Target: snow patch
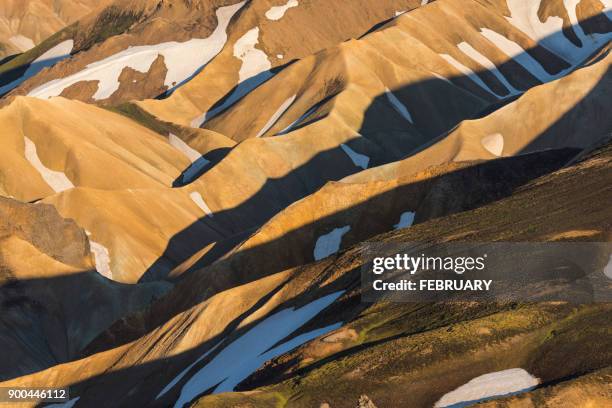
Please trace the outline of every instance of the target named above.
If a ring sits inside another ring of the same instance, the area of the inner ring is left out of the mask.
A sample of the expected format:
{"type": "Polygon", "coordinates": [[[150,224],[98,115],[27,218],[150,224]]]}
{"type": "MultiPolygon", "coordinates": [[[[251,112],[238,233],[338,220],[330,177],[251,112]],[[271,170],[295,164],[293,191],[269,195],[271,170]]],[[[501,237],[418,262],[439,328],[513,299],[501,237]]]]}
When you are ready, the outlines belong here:
{"type": "Polygon", "coordinates": [[[73,188],[73,184],[63,172],[51,170],[42,163],[37,153],[36,146],[32,140],[24,136],[25,146],[25,157],[38,172],[49,186],[56,192],[61,192],[73,188]]]}
{"type": "Polygon", "coordinates": [[[304,120],[317,110],[320,104],[316,104],[310,108],[296,120],[284,129],[276,134],[277,135],[283,135],[288,133],[292,131],[298,125],[304,120]]]}
{"type": "Polygon", "coordinates": [[[395,17],[397,17],[407,12],[405,11],[407,10],[402,10],[398,11],[395,11],[394,16],[395,17]]]}
{"type": "Polygon", "coordinates": [[[421,2],[421,6],[423,6],[429,3],[427,2],[430,0],[422,0],[421,2]]]}
{"type": "Polygon", "coordinates": [[[485,136],[481,139],[481,143],[484,148],[491,153],[496,156],[501,156],[503,152],[504,143],[504,139],[502,134],[498,133],[495,133],[490,135],[485,136]]]}
{"type": "Polygon", "coordinates": [[[98,81],[98,88],[93,97],[96,101],[108,98],[118,89],[120,84],[118,80],[122,71],[128,67],[140,72],[148,72],[151,65],[159,55],[163,56],[167,71],[164,84],[171,90],[187,80],[221,51],[227,40],[226,29],[232,16],[244,5],[244,1],[233,5],[218,8],[216,12],[218,25],[210,36],[204,39],[191,39],[181,43],[173,41],[154,45],[134,46],[96,62],[89,64],[82,70],[66,77],[50,81],[30,91],[28,95],[44,99],[60,95],[67,87],[82,81],[98,81]]]}
{"type": "MultiPolygon", "coordinates": [[[[509,22],[539,44],[575,66],[611,38],[611,33],[586,35],[579,23],[576,13],[576,7],[581,0],[564,0],[564,5],[568,14],[572,28],[582,43],[582,47],[578,47],[567,38],[562,31],[563,27],[563,18],[556,16],[549,16],[545,22],[541,22],[537,14],[542,0],[506,0],[511,16],[506,18],[509,22]]],[[[611,17],[612,3],[608,0],[602,0],[604,7],[603,13],[609,18],[611,17]]]]}
{"type": "Polygon", "coordinates": [[[42,70],[43,68],[51,66],[65,58],[69,57],[74,44],[73,40],[67,40],[58,44],[47,51],[31,62],[30,64],[22,76],[3,86],[0,86],[0,95],[8,92],[18,86],[26,80],[32,77],[42,70]]]}
{"type": "Polygon", "coordinates": [[[19,34],[9,38],[9,42],[18,49],[22,52],[24,52],[34,47],[36,45],[35,44],[31,38],[19,34]]]}
{"type": "Polygon", "coordinates": [[[165,394],[175,386],[194,366],[204,359],[222,344],[219,342],[202,355],[189,365],[183,370],[166,385],[155,398],[156,400],[165,394]]]}
{"type": "Polygon", "coordinates": [[[262,72],[238,84],[232,92],[225,98],[221,104],[198,116],[191,121],[191,126],[197,128],[218,114],[234,104],[239,100],[261,84],[274,76],[274,74],[271,70],[262,72]]]}
{"type": "Polygon", "coordinates": [[[398,223],[394,225],[394,229],[396,230],[408,227],[412,225],[414,221],[415,216],[415,212],[412,212],[409,211],[405,212],[400,215],[400,219],[398,223]]]}
{"type": "Polygon", "coordinates": [[[523,369],[519,368],[514,368],[506,370],[485,374],[475,378],[455,390],[444,395],[434,406],[435,408],[450,407],[457,408],[470,406],[476,403],[484,400],[516,393],[529,391],[539,384],[539,380],[531,375],[523,369]]]}
{"type": "Polygon", "coordinates": [[[538,61],[529,54],[517,43],[494,31],[487,28],[482,28],[480,31],[482,35],[490,41],[504,53],[509,57],[513,59],[539,80],[543,83],[549,82],[560,76],[564,75],[564,71],[556,75],[552,75],[547,72],[538,61]]]}
{"type": "Polygon", "coordinates": [[[297,95],[293,95],[283,102],[274,114],[270,118],[264,126],[258,133],[255,137],[260,137],[266,133],[277,121],[283,114],[291,105],[295,100],[297,95]]]}
{"type": "Polygon", "coordinates": [[[170,133],[169,136],[169,143],[174,147],[185,155],[193,164],[185,170],[182,175],[182,179],[183,183],[190,183],[201,171],[205,167],[211,162],[206,159],[198,152],[174,134],[170,133]]]}
{"type": "Polygon", "coordinates": [[[85,231],[89,238],[90,248],[92,255],[93,253],[96,270],[102,275],[108,278],[108,279],[112,279],[112,272],[110,266],[110,257],[109,250],[103,245],[99,243],[92,240],[90,231],[85,231]]]}
{"type": "Polygon", "coordinates": [[[283,59],[284,57],[284,55],[282,54],[278,54],[275,56],[279,59],[283,59]]]}
{"type": "Polygon", "coordinates": [[[242,82],[256,75],[271,69],[271,64],[265,52],[254,47],[259,43],[259,27],[255,27],[238,39],[234,45],[233,54],[236,58],[240,59],[242,63],[239,73],[239,81],[242,82]]]}
{"type": "Polygon", "coordinates": [[[205,202],[202,196],[199,192],[195,191],[194,191],[189,194],[189,195],[193,202],[209,216],[212,217],[214,216],[212,212],[205,202]]]}
{"type": "Polygon", "coordinates": [[[475,49],[467,42],[463,42],[458,44],[458,48],[465,54],[472,59],[481,65],[490,72],[505,86],[508,91],[509,95],[516,95],[522,93],[512,86],[505,77],[498,69],[495,64],[491,61],[485,56],[475,49]]]}
{"type": "Polygon", "coordinates": [[[435,72],[431,72],[435,77],[448,83],[452,85],[454,85],[449,79],[435,72]]]}
{"type": "Polygon", "coordinates": [[[201,154],[186,143],[182,139],[171,133],[169,135],[169,143],[178,150],[186,156],[192,163],[196,161],[201,158],[201,154]]]}
{"type": "Polygon", "coordinates": [[[388,100],[391,104],[394,109],[405,119],[411,123],[414,124],[412,117],[410,113],[406,107],[388,88],[385,88],[385,94],[388,100]]]}
{"type": "Polygon", "coordinates": [[[331,232],[320,236],[317,240],[315,244],[314,253],[313,253],[315,261],[322,259],[335,253],[340,249],[342,238],[350,229],[350,225],[346,225],[346,226],[338,228],[334,228],[331,232]]]}
{"type": "Polygon", "coordinates": [[[609,260],[607,264],[604,268],[604,273],[608,278],[612,279],[612,256],[611,254],[609,260]]]}
{"type": "Polygon", "coordinates": [[[176,408],[184,406],[204,391],[215,386],[213,393],[228,392],[234,390],[235,386],[250,375],[265,362],[289,351],[317,337],[341,327],[341,322],[299,335],[288,341],[271,349],[274,345],[294,332],[318,314],[342,295],[343,291],[339,291],[320,298],[298,309],[290,308],[282,310],[264,319],[240,337],[223,349],[207,364],[190,378],[182,388],[179,397],[174,406],[176,408]]]}
{"type": "Polygon", "coordinates": [[[447,54],[438,54],[449,63],[463,74],[482,88],[489,93],[495,96],[499,96],[489,88],[479,76],[469,68],[464,65],[458,61],[453,57],[447,54]]]}
{"type": "Polygon", "coordinates": [[[273,21],[280,20],[284,15],[288,9],[298,6],[298,0],[288,0],[286,4],[281,6],[274,6],[269,9],[265,14],[268,19],[273,21]]]}
{"type": "Polygon", "coordinates": [[[370,158],[366,155],[360,154],[355,151],[346,144],[341,144],[340,146],[344,152],[348,155],[351,160],[357,167],[361,167],[363,169],[367,169],[370,158]]]}
{"type": "Polygon", "coordinates": [[[612,21],[612,0],[600,0],[604,6],[604,8],[603,12],[606,16],[608,19],[612,21]]]}

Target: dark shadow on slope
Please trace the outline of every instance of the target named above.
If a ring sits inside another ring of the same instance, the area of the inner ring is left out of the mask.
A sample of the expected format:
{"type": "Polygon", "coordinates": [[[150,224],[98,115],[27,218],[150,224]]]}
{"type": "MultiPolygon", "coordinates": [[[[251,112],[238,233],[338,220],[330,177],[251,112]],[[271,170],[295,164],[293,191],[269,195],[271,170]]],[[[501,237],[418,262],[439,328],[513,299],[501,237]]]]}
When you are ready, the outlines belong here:
{"type": "Polygon", "coordinates": [[[140,337],[141,332],[128,333],[119,326],[140,326],[149,331],[161,324],[172,316],[201,302],[210,295],[313,260],[313,247],[317,237],[338,226],[352,223],[354,228],[345,237],[345,242],[356,243],[375,235],[391,230],[403,211],[414,210],[418,213],[416,223],[481,206],[509,195],[518,187],[529,181],[559,168],[578,153],[580,149],[560,149],[547,151],[473,164],[430,179],[410,183],[372,197],[364,202],[350,206],[340,211],[294,230],[287,231],[279,238],[251,248],[239,250],[225,259],[206,267],[236,246],[236,243],[248,238],[248,233],[231,238],[229,244],[223,241],[216,243],[214,249],[189,270],[205,267],[195,272],[185,274],[171,295],[151,307],[146,315],[146,321],[132,324],[128,319],[110,331],[123,332],[124,338],[119,341],[114,335],[101,337],[90,346],[92,350],[101,351],[110,343],[122,343],[140,337]]]}
{"type": "Polygon", "coordinates": [[[6,380],[39,371],[58,364],[78,358],[83,347],[112,324],[124,316],[141,311],[151,303],[162,296],[172,286],[159,282],[142,285],[130,285],[111,281],[95,271],[76,272],[69,275],[23,279],[12,278],[10,270],[2,270],[5,266],[0,261],[0,272],[9,276],[0,287],[0,359],[3,363],[0,368],[0,381],[6,380]]]}
{"type": "MultiPolygon", "coordinates": [[[[338,148],[322,153],[302,167],[281,179],[271,180],[251,199],[241,206],[215,215],[215,222],[224,223],[245,230],[245,224],[256,228],[290,203],[313,192],[327,181],[340,178],[357,170],[346,165],[339,166],[338,160],[344,153],[338,148]],[[249,220],[253,213],[265,213],[256,220],[249,220]],[[313,179],[311,174],[319,170],[318,178],[313,179]]],[[[276,266],[253,275],[247,266],[234,276],[214,276],[214,266],[187,277],[176,294],[156,303],[151,309],[149,316],[153,316],[156,320],[146,322],[146,331],[153,329],[169,317],[202,301],[206,295],[197,286],[193,287],[194,282],[209,282],[213,290],[222,290],[240,283],[248,282],[290,266],[277,263],[274,257],[291,237],[300,235],[303,231],[291,231],[278,240],[239,254],[235,254],[225,262],[231,264],[239,255],[244,259],[261,259],[265,253],[276,266]],[[173,296],[182,298],[179,302],[173,303],[168,301],[173,296]],[[173,309],[166,308],[172,303],[173,309]]],[[[538,175],[545,174],[564,164],[568,157],[576,152],[568,150],[563,152],[548,152],[536,153],[536,156],[524,156],[502,160],[532,160],[537,157],[536,164],[542,167],[532,173],[528,172],[524,165],[513,166],[526,173],[521,180],[512,180],[514,184],[509,185],[507,180],[497,180],[489,195],[483,194],[484,184],[474,183],[474,174],[466,178],[467,186],[475,189],[470,195],[470,206],[478,206],[509,194],[519,185],[538,175]],[[560,154],[546,167],[541,159],[546,154],[553,155],[560,154]]],[[[384,203],[393,202],[393,194],[403,194],[411,190],[400,190],[373,198],[366,204],[376,208],[384,208],[384,203]]],[[[130,383],[130,376],[145,365],[125,370],[128,377],[121,377],[124,373],[105,374],[105,376],[130,383]]],[[[335,214],[327,219],[317,220],[317,224],[336,223],[341,214],[335,214]]],[[[380,123],[380,119],[372,116],[377,114],[378,108],[367,115],[366,122],[371,120],[375,123],[380,123]]],[[[168,247],[179,244],[183,231],[171,240],[168,247]]],[[[129,336],[114,342],[122,343],[128,340],[129,336]]],[[[388,103],[382,95],[378,103],[388,103]]],[[[491,175],[497,177],[504,174],[496,171],[491,175]]],[[[357,208],[349,208],[343,212],[357,211],[357,208]]],[[[474,166],[471,171],[480,171],[478,166],[474,166]]],[[[158,365],[157,370],[163,370],[164,365],[158,365]]],[[[445,81],[431,80],[437,84],[445,81]]],[[[138,331],[136,338],[144,333],[138,331]]],[[[464,168],[462,172],[470,171],[464,168]]],[[[411,189],[419,187],[412,185],[411,189]]],[[[306,229],[314,226],[308,225],[306,229]]]]}
{"type": "Polygon", "coordinates": [[[21,66],[3,73],[0,77],[0,98],[12,90],[37,74],[45,68],[50,67],[70,56],[70,54],[51,58],[40,61],[34,62],[26,66],[21,66]]]}
{"type": "MultiPolygon", "coordinates": [[[[72,397],[80,396],[75,406],[99,405],[99,401],[109,401],[103,397],[112,391],[113,401],[100,406],[117,406],[121,407],[140,406],[172,406],[185,382],[214,357],[214,353],[192,367],[187,373],[168,393],[158,400],[154,398],[174,377],[214,345],[221,336],[219,336],[180,354],[152,361],[143,362],[124,368],[117,367],[101,374],[84,380],[71,386],[72,397]]],[[[292,305],[301,305],[346,286],[358,285],[359,272],[346,272],[343,282],[335,282],[333,288],[329,286],[303,293],[291,301],[292,305]]],[[[529,219],[528,215],[550,214],[545,208],[545,202],[554,198],[544,194],[535,194],[523,198],[528,200],[522,208],[526,208],[524,216],[529,219]]],[[[259,322],[255,321],[226,339],[225,346],[259,322]]],[[[479,211],[476,216],[499,220],[497,211],[479,211]]],[[[573,190],[556,194],[555,201],[562,201],[565,194],[573,194],[581,189],[579,185],[573,185],[573,190]]],[[[316,282],[323,282],[335,272],[330,267],[328,271],[323,271],[320,279],[315,279],[316,282]]],[[[547,351],[535,346],[532,354],[537,355],[547,351]]],[[[585,368],[579,362],[572,365],[572,370],[585,368]]],[[[326,317],[350,321],[342,316],[335,315],[326,317]]],[[[397,232],[392,237],[401,239],[405,233],[397,232]]],[[[317,277],[316,264],[308,267],[317,277]]],[[[549,373],[546,380],[554,381],[555,377],[549,373]]],[[[332,315],[332,311],[324,310],[323,314],[332,315]]],[[[464,224],[462,228],[469,231],[470,226],[464,224]]],[[[600,199],[603,195],[602,189],[598,189],[600,199]]],[[[551,188],[555,193],[560,192],[559,188],[551,188]]],[[[605,185],[605,181],[599,180],[599,185],[605,185]]],[[[201,395],[210,390],[201,390],[201,395]]],[[[574,219],[581,217],[577,213],[574,219]]],[[[290,306],[285,303],[282,308],[290,306]]],[[[320,318],[317,322],[312,324],[320,324],[320,318]]],[[[589,176],[582,174],[583,179],[589,176]]],[[[232,324],[238,322],[237,317],[232,324]]],[[[369,346],[377,344],[372,342],[369,346]]],[[[350,349],[354,352],[359,350],[350,349]]],[[[434,238],[430,236],[425,239],[434,238]]]]}
{"type": "MultiPolygon", "coordinates": [[[[414,123],[410,123],[396,111],[388,95],[384,94],[375,98],[366,112],[359,133],[363,137],[357,137],[345,144],[357,154],[364,154],[369,157],[369,168],[402,159],[416,153],[441,139],[463,120],[478,118],[513,101],[515,97],[500,99],[488,104],[473,92],[483,92],[470,78],[462,77],[450,78],[452,85],[441,79],[435,78],[408,85],[392,92],[401,100],[421,100],[420,104],[408,107],[416,112],[414,123]],[[426,96],[432,95],[440,95],[434,101],[426,96]],[[472,96],[465,98],[466,91],[472,96]]],[[[307,162],[280,178],[268,179],[260,189],[239,206],[215,213],[213,217],[206,217],[201,220],[219,226],[218,230],[229,231],[228,238],[259,227],[280,211],[292,203],[316,191],[329,181],[339,180],[360,170],[342,148],[338,147],[320,152],[307,162]]],[[[193,237],[189,227],[169,240],[166,251],[141,277],[140,282],[163,279],[168,272],[168,265],[179,265],[195,254],[186,254],[178,259],[174,254],[182,252],[177,250],[188,237],[193,237]]],[[[229,248],[221,243],[217,243],[213,256],[205,257],[206,262],[212,262],[224,253],[219,247],[229,248]]],[[[503,73],[516,70],[516,62],[511,60],[497,68],[503,73]]],[[[502,83],[488,71],[482,71],[482,80],[497,81],[499,87],[503,87],[502,83]],[[483,74],[489,74],[493,78],[488,78],[483,74]]],[[[221,162],[210,163],[198,173],[205,174],[221,162]]],[[[175,182],[175,186],[185,185],[182,174],[175,182]]],[[[202,236],[201,248],[213,242],[202,236]]],[[[224,151],[224,159],[231,159],[231,151],[224,151]]],[[[525,68],[521,68],[521,75],[529,75],[525,68]]],[[[233,149],[244,148],[243,142],[233,149]]],[[[556,68],[560,70],[565,67],[561,65],[556,68]]],[[[201,261],[198,266],[206,265],[201,261]]]]}

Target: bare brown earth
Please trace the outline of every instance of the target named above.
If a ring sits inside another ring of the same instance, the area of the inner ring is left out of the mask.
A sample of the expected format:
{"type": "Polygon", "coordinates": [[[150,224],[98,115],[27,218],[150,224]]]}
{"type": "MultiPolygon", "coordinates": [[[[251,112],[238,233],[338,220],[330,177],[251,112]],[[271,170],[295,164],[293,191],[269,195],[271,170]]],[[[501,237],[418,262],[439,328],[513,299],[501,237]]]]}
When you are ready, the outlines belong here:
{"type": "Polygon", "coordinates": [[[0,317],[0,346],[3,351],[3,368],[0,377],[6,379],[32,372],[74,358],[75,354],[98,333],[120,317],[140,309],[169,289],[170,285],[161,283],[148,284],[137,287],[118,284],[101,276],[95,269],[86,233],[74,221],[62,218],[52,206],[44,204],[25,204],[18,201],[0,197],[0,302],[2,310],[0,317]],[[92,314],[83,314],[82,310],[91,310],[92,314]]]}
{"type": "MultiPolygon", "coordinates": [[[[343,290],[339,299],[282,341],[338,322],[340,327],[264,363],[232,392],[210,396],[211,389],[201,389],[189,398],[201,407],[354,407],[366,400],[379,407],[431,407],[442,395],[482,374],[521,366],[542,381],[533,392],[493,402],[489,406],[606,406],[611,399],[607,384],[611,365],[610,306],[605,304],[467,302],[407,304],[361,302],[360,271],[370,239],[390,243],[421,241],[427,248],[450,241],[611,241],[611,191],[610,44],[602,42],[574,66],[510,23],[506,0],[437,0],[421,7],[420,0],[340,1],[301,0],[276,21],[265,15],[286,0],[256,0],[246,3],[227,25],[227,40],[218,55],[169,96],[164,82],[169,62],[159,54],[146,72],[127,67],[120,72],[117,91],[104,100],[94,100],[98,81],[79,81],[49,100],[25,96],[37,86],[68,76],[129,47],[208,37],[218,25],[216,10],[236,0],[117,0],[66,27],[30,51],[0,65],[0,75],[18,75],[35,58],[61,41],[74,40],[73,56],[42,71],[0,99],[0,358],[0,386],[69,386],[76,406],[172,406],[191,377],[228,345],[271,315],[343,290]],[[270,67],[244,81],[243,64],[236,47],[258,28],[257,42],[251,52],[264,57],[270,67]],[[337,228],[349,226],[336,254],[315,262],[316,240],[337,228]],[[486,27],[516,43],[524,52],[512,58],[480,33],[486,27]],[[549,75],[564,74],[543,82],[516,58],[530,57],[549,75]],[[487,67],[459,49],[464,42],[490,61],[487,67]],[[396,230],[402,213],[415,212],[414,226],[396,230]],[[157,399],[158,393],[183,371],[185,375],[157,399]],[[100,247],[109,255],[107,268],[100,267],[100,247]]],[[[564,38],[579,46],[579,34],[610,33],[612,26],[599,0],[582,0],[575,11],[580,24],[575,28],[562,0],[544,0],[537,12],[540,21],[562,19],[564,38]]]]}
{"type": "Polygon", "coordinates": [[[0,6],[0,58],[27,51],[27,47],[19,46],[19,42],[16,44],[10,39],[20,35],[26,37],[35,45],[86,15],[110,2],[110,0],[61,0],[57,1],[47,0],[4,0],[0,6]]]}
{"type": "MultiPolygon", "coordinates": [[[[117,397],[113,404],[130,405],[146,402],[176,373],[220,338],[230,341],[253,322],[279,307],[301,304],[341,288],[349,289],[335,304],[301,329],[305,331],[337,321],[344,321],[343,331],[352,329],[360,335],[337,335],[332,348],[329,339],[309,343],[271,364],[283,366],[253,378],[273,384],[249,393],[212,396],[201,400],[203,406],[232,406],[239,403],[265,407],[266,401],[289,401],[292,406],[309,406],[326,402],[333,406],[352,406],[362,392],[381,406],[393,406],[410,397],[417,407],[431,404],[444,393],[482,373],[522,365],[545,383],[610,365],[605,324],[610,312],[606,305],[577,306],[561,303],[539,304],[447,304],[407,305],[378,303],[370,306],[359,301],[359,266],[364,245],[360,244],[339,255],[310,265],[286,271],[217,293],[206,269],[191,275],[160,302],[160,307],[182,310],[191,295],[197,302],[136,341],[54,368],[7,382],[1,385],[74,384],[73,393],[80,396],[80,404],[98,400],[111,388],[117,397]],[[554,356],[568,353],[575,357],[560,368],[554,356]],[[230,334],[228,323],[237,318],[242,321],[236,334],[230,334]],[[589,338],[601,339],[595,348],[589,338]],[[239,318],[242,310],[251,312],[239,318]]],[[[548,235],[581,228],[599,231],[592,239],[604,240],[610,237],[609,184],[610,149],[609,145],[587,160],[540,178],[514,192],[512,196],[478,209],[440,218],[378,237],[382,241],[412,241],[416,239],[433,244],[458,237],[463,240],[538,240],[548,235]],[[510,218],[501,215],[510,213],[518,216],[510,218]]],[[[158,404],[168,403],[164,397],[158,404]]]]}

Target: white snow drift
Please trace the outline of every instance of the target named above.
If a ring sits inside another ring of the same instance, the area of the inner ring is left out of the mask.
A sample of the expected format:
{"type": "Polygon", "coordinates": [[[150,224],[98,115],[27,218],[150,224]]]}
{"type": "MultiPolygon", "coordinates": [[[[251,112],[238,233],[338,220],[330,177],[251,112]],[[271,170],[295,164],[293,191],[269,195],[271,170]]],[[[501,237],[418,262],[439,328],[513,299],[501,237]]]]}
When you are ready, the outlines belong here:
{"type": "Polygon", "coordinates": [[[199,192],[195,191],[194,191],[189,194],[189,195],[193,202],[203,211],[209,216],[212,217],[214,216],[212,212],[204,200],[202,196],[199,192]]]}
{"type": "Polygon", "coordinates": [[[496,156],[501,156],[503,151],[504,143],[504,139],[502,134],[498,133],[495,133],[490,135],[485,136],[481,139],[481,143],[484,148],[491,153],[496,156]]]}
{"type": "Polygon", "coordinates": [[[446,54],[439,54],[441,57],[458,70],[463,74],[474,82],[486,91],[495,96],[499,97],[500,95],[497,94],[490,89],[479,76],[468,67],[464,65],[450,55],[446,54]]]}
{"type": "Polygon", "coordinates": [[[221,345],[221,342],[219,342],[190,364],[168,383],[156,397],[158,399],[165,394],[175,386],[193,367],[203,360],[221,345]]]}
{"type": "Polygon", "coordinates": [[[284,15],[288,9],[299,6],[298,0],[288,0],[285,5],[271,7],[264,15],[270,20],[280,20],[284,15]]]}
{"type": "Polygon", "coordinates": [[[496,78],[505,86],[508,91],[509,95],[514,95],[522,93],[512,86],[502,73],[498,69],[492,61],[475,49],[467,42],[463,42],[457,45],[458,48],[469,57],[481,65],[487,70],[497,77],[496,78]]]}
{"type": "Polygon", "coordinates": [[[315,338],[341,326],[339,323],[308,332],[295,337],[281,345],[271,348],[277,343],[293,333],[341,296],[343,290],[328,295],[318,299],[298,309],[290,308],[282,310],[266,318],[223,349],[207,364],[192,376],[181,389],[180,395],[174,406],[176,408],[182,407],[203,392],[215,386],[213,393],[228,392],[257,369],[266,361],[291,350],[315,338]]]}
{"type": "Polygon", "coordinates": [[[90,231],[86,231],[87,236],[88,234],[89,240],[91,253],[93,253],[96,270],[102,275],[108,278],[108,279],[112,279],[112,272],[110,266],[110,254],[108,248],[101,244],[92,240],[90,231]]]}
{"type": "Polygon", "coordinates": [[[260,137],[266,133],[278,120],[288,108],[289,108],[296,98],[297,95],[293,95],[283,102],[279,107],[276,112],[272,115],[268,121],[264,126],[258,133],[255,137],[260,137]]]}
{"type": "Polygon", "coordinates": [[[517,43],[494,31],[487,28],[481,28],[481,34],[495,45],[505,54],[514,60],[522,66],[535,77],[543,83],[549,82],[564,74],[562,73],[555,75],[549,74],[539,62],[528,53],[517,43]]]}
{"type": "Polygon", "coordinates": [[[519,368],[515,368],[506,370],[485,374],[475,378],[455,390],[444,395],[441,399],[437,401],[434,407],[439,408],[452,406],[455,407],[467,406],[483,400],[515,393],[529,391],[539,384],[539,380],[531,375],[523,369],[519,368]]]}
{"type": "Polygon", "coordinates": [[[42,70],[43,68],[51,66],[63,59],[69,57],[74,44],[73,40],[67,40],[58,44],[47,51],[31,62],[30,64],[22,76],[7,84],[0,87],[0,94],[6,93],[18,86],[26,80],[32,77],[42,70]]]}
{"type": "Polygon", "coordinates": [[[404,119],[413,124],[414,122],[412,117],[409,111],[405,105],[387,88],[385,88],[385,94],[388,100],[392,106],[404,119]]]}
{"type": "Polygon", "coordinates": [[[415,212],[407,211],[408,212],[404,212],[400,215],[400,219],[398,223],[394,225],[394,229],[396,230],[408,227],[412,225],[414,221],[415,216],[415,212]]]}
{"type": "Polygon", "coordinates": [[[28,95],[44,99],[60,95],[67,87],[82,81],[98,81],[98,89],[92,97],[97,100],[107,99],[119,88],[119,76],[126,66],[140,72],[148,72],[151,65],[159,55],[163,56],[167,72],[164,83],[170,90],[185,81],[221,51],[227,40],[226,29],[232,16],[243,6],[244,2],[229,6],[218,8],[216,12],[218,25],[210,36],[204,39],[192,39],[181,43],[173,41],[154,45],[130,46],[125,50],[88,65],[82,70],[66,77],[50,81],[30,91],[28,95]]]}
{"type": "Polygon", "coordinates": [[[350,230],[350,226],[346,224],[346,226],[335,228],[330,232],[319,237],[316,242],[313,255],[315,260],[319,260],[324,258],[337,252],[340,248],[343,235],[344,235],[350,230]]]}
{"type": "Polygon", "coordinates": [[[51,170],[42,163],[37,153],[36,146],[32,140],[24,136],[25,146],[25,157],[38,172],[44,180],[55,192],[59,192],[73,188],[73,184],[63,172],[51,170]]]}
{"type": "Polygon", "coordinates": [[[198,152],[174,134],[170,133],[169,136],[169,143],[187,157],[193,164],[183,172],[182,179],[183,183],[188,183],[194,180],[202,169],[208,165],[210,161],[206,159],[198,152]]]}
{"type": "Polygon", "coordinates": [[[357,167],[361,167],[363,169],[367,169],[370,158],[366,155],[360,154],[355,151],[346,144],[341,144],[340,146],[344,152],[348,155],[351,160],[357,167]]]}
{"type": "Polygon", "coordinates": [[[263,51],[254,47],[259,43],[259,27],[254,27],[237,40],[233,49],[233,55],[237,58],[241,60],[242,64],[239,73],[239,81],[242,82],[256,75],[271,69],[271,64],[266,53],[263,51]]]}
{"type": "MultiPolygon", "coordinates": [[[[597,48],[603,45],[612,37],[612,33],[586,35],[579,23],[576,13],[576,8],[580,0],[563,0],[573,30],[582,43],[581,48],[575,45],[563,34],[563,18],[556,16],[549,16],[546,21],[542,22],[537,14],[542,0],[506,0],[511,16],[506,18],[513,25],[539,44],[562,58],[573,65],[579,63],[597,48]]],[[[603,13],[609,17],[612,10],[612,3],[608,0],[602,0],[604,7],[603,13]]]]}

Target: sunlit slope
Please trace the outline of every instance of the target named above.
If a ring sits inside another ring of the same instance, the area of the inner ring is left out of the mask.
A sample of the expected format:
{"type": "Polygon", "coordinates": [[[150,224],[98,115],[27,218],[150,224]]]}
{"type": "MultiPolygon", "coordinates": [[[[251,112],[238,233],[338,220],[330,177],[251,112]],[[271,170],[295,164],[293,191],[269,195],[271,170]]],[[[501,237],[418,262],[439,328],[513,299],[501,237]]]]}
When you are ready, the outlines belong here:
{"type": "Polygon", "coordinates": [[[5,0],[0,6],[0,58],[29,50],[53,34],[99,7],[109,4],[111,0],[62,0],[58,1],[40,0],[5,0]]]}
{"type": "MultiPolygon", "coordinates": [[[[251,77],[297,58],[344,40],[362,34],[379,21],[393,17],[395,12],[419,6],[418,0],[386,0],[374,6],[365,0],[359,4],[311,2],[284,5],[267,0],[250,2],[198,1],[185,2],[178,0],[163,2],[152,0],[126,1],[120,0],[79,21],[70,34],[74,41],[73,57],[36,76],[15,90],[13,94],[26,94],[43,98],[59,95],[84,101],[112,104],[157,97],[188,82],[208,64],[218,66],[207,71],[205,85],[211,104],[228,92],[237,82],[237,78],[251,77]],[[242,58],[250,65],[241,70],[238,64],[242,58]]],[[[198,96],[199,91],[187,94],[198,96]]]]}
{"type": "Polygon", "coordinates": [[[0,342],[5,363],[0,371],[0,378],[7,379],[37,371],[69,360],[75,357],[85,345],[120,317],[144,308],[150,301],[168,289],[171,285],[163,283],[145,284],[137,287],[118,284],[109,280],[96,271],[96,242],[88,240],[86,232],[73,221],[62,218],[52,206],[41,204],[32,205],[0,197],[0,300],[2,304],[0,342]]]}
{"type": "MultiPolygon", "coordinates": [[[[405,389],[413,390],[411,399],[419,406],[431,405],[446,393],[482,374],[522,365],[544,383],[583,373],[586,366],[596,369],[608,364],[584,339],[602,335],[602,324],[610,310],[604,304],[576,308],[566,304],[517,305],[490,304],[420,305],[379,303],[372,305],[360,302],[358,284],[364,246],[359,244],[336,257],[271,276],[209,296],[212,281],[202,275],[188,285],[179,285],[173,290],[199,292],[201,301],[191,305],[141,338],[125,345],[31,375],[6,382],[2,386],[26,386],[41,382],[55,386],[70,385],[77,406],[97,400],[111,389],[116,397],[114,404],[182,405],[218,384],[206,385],[210,375],[224,375],[243,389],[252,389],[250,384],[271,384],[255,393],[224,394],[203,397],[202,406],[222,406],[243,403],[264,406],[278,397],[297,406],[311,406],[326,401],[337,406],[352,406],[362,393],[381,403],[406,400],[405,389]],[[249,340],[265,329],[267,340],[289,348],[269,346],[271,352],[262,355],[274,359],[250,378],[249,374],[265,362],[252,358],[250,351],[259,350],[249,340]],[[546,355],[551,348],[567,350],[578,357],[561,369],[546,355]],[[232,362],[230,354],[254,365],[246,372],[232,362]],[[390,388],[378,379],[393,376],[397,384],[390,388]],[[281,322],[284,316],[292,316],[290,325],[275,325],[269,322],[281,322]],[[208,372],[208,363],[220,371],[208,372]],[[554,329],[560,330],[560,335],[548,335],[554,329]],[[565,336],[566,332],[577,333],[577,337],[565,336]],[[372,366],[372,361],[390,362],[372,366]]],[[[387,242],[419,240],[434,244],[457,236],[474,240],[524,240],[560,237],[575,231],[589,231],[588,239],[606,239],[610,232],[605,222],[609,215],[607,178],[609,161],[609,147],[585,161],[538,179],[507,198],[479,209],[433,220],[376,238],[387,242]],[[514,212],[518,218],[510,220],[498,214],[514,212]],[[586,187],[590,194],[577,194],[586,187]]],[[[160,302],[159,307],[167,307],[174,296],[160,302]]]]}

